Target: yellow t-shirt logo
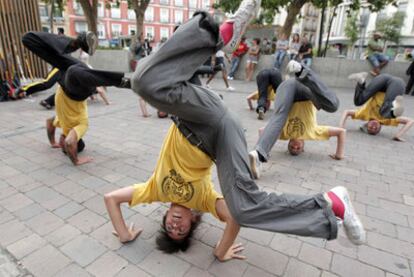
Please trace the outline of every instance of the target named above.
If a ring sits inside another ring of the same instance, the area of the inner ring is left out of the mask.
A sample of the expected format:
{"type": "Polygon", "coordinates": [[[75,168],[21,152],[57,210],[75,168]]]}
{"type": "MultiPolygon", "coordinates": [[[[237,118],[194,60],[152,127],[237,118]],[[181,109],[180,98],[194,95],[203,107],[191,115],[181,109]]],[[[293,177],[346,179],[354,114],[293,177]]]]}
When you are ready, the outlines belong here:
{"type": "Polygon", "coordinates": [[[287,130],[288,136],[292,138],[298,138],[304,135],[305,131],[305,126],[301,119],[298,117],[293,117],[295,118],[290,118],[288,121],[287,130]]]}
{"type": "Polygon", "coordinates": [[[161,186],[163,194],[169,198],[171,202],[176,203],[184,203],[189,202],[192,198],[194,194],[194,188],[192,182],[187,182],[182,178],[180,174],[173,169],[171,169],[169,175],[164,178],[161,186]]]}

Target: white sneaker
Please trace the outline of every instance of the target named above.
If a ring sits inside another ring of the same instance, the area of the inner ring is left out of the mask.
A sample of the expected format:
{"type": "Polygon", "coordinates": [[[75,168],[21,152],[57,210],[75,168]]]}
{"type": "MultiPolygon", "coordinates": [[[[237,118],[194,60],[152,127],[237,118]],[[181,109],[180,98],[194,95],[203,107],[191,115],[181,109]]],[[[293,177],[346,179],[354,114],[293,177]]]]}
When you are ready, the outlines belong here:
{"type": "Polygon", "coordinates": [[[229,80],[233,80],[234,78],[230,76],[228,76],[227,79],[229,80]]]}
{"type": "Polygon", "coordinates": [[[232,91],[236,90],[232,87],[230,86],[225,89],[228,91],[232,91]]]}
{"type": "Polygon", "coordinates": [[[286,67],[287,72],[291,74],[300,72],[302,69],[302,65],[298,62],[294,60],[293,60],[289,61],[289,62],[286,67]]]}
{"type": "Polygon", "coordinates": [[[209,89],[211,89],[211,86],[207,84],[204,86],[209,89]]]}
{"type": "Polygon", "coordinates": [[[264,120],[265,114],[264,108],[259,108],[258,111],[258,119],[260,120],[264,120]]]}
{"type": "Polygon", "coordinates": [[[255,150],[254,150],[250,152],[249,153],[250,164],[253,176],[255,179],[259,179],[260,178],[261,164],[262,164],[259,158],[259,155],[257,151],[255,150]]]}
{"type": "Polygon", "coordinates": [[[88,48],[88,49],[87,53],[91,56],[94,54],[96,49],[98,45],[98,39],[96,35],[93,32],[89,31],[86,34],[86,38],[85,38],[88,48]]]}
{"type": "Polygon", "coordinates": [[[353,80],[360,84],[366,83],[364,82],[366,81],[368,74],[368,72],[358,72],[360,73],[355,73],[348,76],[348,79],[353,80]]]}
{"type": "Polygon", "coordinates": [[[242,35],[244,34],[247,27],[251,20],[255,17],[259,10],[261,5],[261,0],[243,0],[234,15],[230,17],[230,19],[226,22],[233,22],[233,34],[231,40],[223,47],[223,51],[229,53],[233,53],[238,48],[242,35]]]}
{"type": "Polygon", "coordinates": [[[403,96],[400,95],[395,98],[395,99],[392,103],[393,106],[392,111],[395,118],[399,117],[403,114],[404,110],[403,100],[403,96]]]}
{"type": "Polygon", "coordinates": [[[366,239],[366,233],[362,224],[353,207],[350,199],[349,194],[346,188],[342,186],[338,186],[330,190],[332,192],[343,202],[345,208],[344,215],[343,223],[345,230],[346,235],[351,242],[357,245],[363,244],[366,239]]]}

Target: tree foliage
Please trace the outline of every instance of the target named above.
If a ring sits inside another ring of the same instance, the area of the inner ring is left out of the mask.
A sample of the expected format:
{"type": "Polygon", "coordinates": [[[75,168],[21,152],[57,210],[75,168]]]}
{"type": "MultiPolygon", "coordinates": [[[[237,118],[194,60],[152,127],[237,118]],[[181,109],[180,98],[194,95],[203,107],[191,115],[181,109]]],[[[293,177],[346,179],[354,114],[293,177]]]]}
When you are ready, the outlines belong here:
{"type": "Polygon", "coordinates": [[[348,18],[347,16],[347,19],[345,27],[345,34],[348,39],[349,37],[349,45],[354,45],[354,44],[358,39],[359,32],[358,19],[358,13],[355,11],[354,10],[348,18]]]}
{"type": "Polygon", "coordinates": [[[403,25],[405,16],[405,12],[398,11],[389,17],[382,18],[377,21],[376,24],[376,31],[380,32],[382,35],[382,39],[385,41],[383,42],[390,41],[398,45],[399,42],[401,38],[401,29],[403,25]]]}
{"type": "MultiPolygon", "coordinates": [[[[344,2],[344,0],[295,0],[291,1],[283,0],[262,0],[262,12],[266,14],[267,21],[272,21],[267,18],[271,15],[276,15],[279,11],[279,9],[283,8],[287,10],[288,14],[284,25],[282,30],[285,34],[290,35],[292,28],[297,16],[300,14],[300,9],[307,3],[311,3],[317,7],[320,8],[327,5],[333,7],[334,7],[344,2]]],[[[387,4],[392,4],[396,5],[397,0],[353,0],[350,5],[350,10],[359,10],[361,6],[361,2],[368,6],[369,9],[374,12],[378,11],[384,8],[387,4]]],[[[241,1],[242,0],[220,0],[218,6],[222,8],[226,12],[232,12],[236,11],[241,1]]]]}

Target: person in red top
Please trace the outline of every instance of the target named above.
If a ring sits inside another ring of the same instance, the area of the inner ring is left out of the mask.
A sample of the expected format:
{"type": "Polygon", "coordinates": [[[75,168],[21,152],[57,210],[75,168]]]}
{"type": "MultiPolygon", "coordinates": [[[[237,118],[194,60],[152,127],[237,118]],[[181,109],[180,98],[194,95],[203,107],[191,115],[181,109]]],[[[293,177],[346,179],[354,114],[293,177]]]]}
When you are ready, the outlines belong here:
{"type": "Polygon", "coordinates": [[[249,48],[245,42],[246,38],[243,36],[241,39],[238,49],[233,52],[231,62],[231,69],[229,74],[228,77],[229,80],[233,80],[234,79],[234,75],[238,68],[241,58],[249,49],[249,48]]]}

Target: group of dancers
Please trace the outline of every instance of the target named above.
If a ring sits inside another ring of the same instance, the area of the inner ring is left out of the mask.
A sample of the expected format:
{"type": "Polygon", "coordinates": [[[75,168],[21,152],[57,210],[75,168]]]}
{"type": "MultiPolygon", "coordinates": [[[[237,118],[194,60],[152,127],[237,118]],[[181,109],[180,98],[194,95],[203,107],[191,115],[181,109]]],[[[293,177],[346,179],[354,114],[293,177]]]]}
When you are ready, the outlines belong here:
{"type": "Polygon", "coordinates": [[[155,108],[172,115],[172,123],[166,136],[153,175],[145,182],[136,184],[105,194],[104,201],[114,228],[114,233],[123,243],[135,240],[143,230],[125,222],[120,207],[123,202],[131,206],[158,201],[172,203],[162,219],[162,229],[157,239],[158,248],[168,253],[186,250],[190,244],[190,237],[200,221],[200,212],[207,212],[226,224],[223,234],[214,251],[214,255],[221,261],[246,258],[240,254],[244,246],[234,243],[241,226],[245,227],[294,235],[315,237],[330,240],[337,238],[339,226],[343,226],[348,239],[356,245],[364,243],[366,234],[363,226],[353,207],[347,189],[340,186],[325,192],[312,195],[266,193],[253,180],[260,177],[260,164],[269,160],[270,150],[278,139],[289,139],[289,152],[296,155],[303,151],[304,139],[322,140],[334,136],[338,136],[338,148],[332,159],[344,158],[345,120],[348,116],[368,121],[365,130],[374,135],[374,121],[378,123],[375,130],[379,129],[378,124],[406,124],[405,129],[396,134],[396,139],[401,140],[401,136],[412,123],[410,119],[400,117],[403,110],[400,97],[404,92],[400,79],[383,74],[366,83],[366,75],[352,76],[358,81],[355,93],[355,105],[364,105],[359,111],[347,111],[340,127],[317,126],[316,111],[322,109],[331,113],[337,111],[339,104],[338,98],[311,69],[292,60],[286,68],[292,77],[283,81],[277,68],[261,72],[257,78],[259,91],[257,112],[262,119],[269,108],[268,90],[275,92],[274,110],[253,151],[248,151],[244,130],[235,114],[228,108],[217,93],[201,85],[195,72],[211,55],[222,49],[229,54],[236,48],[250,20],[254,18],[260,6],[260,0],[243,0],[235,14],[219,26],[209,13],[202,11],[196,12],[192,18],[178,28],[170,39],[153,55],[143,58],[131,79],[127,78],[124,73],[103,71],[90,68],[69,54],[80,48],[91,56],[97,47],[97,37],[91,32],[80,34],[76,39],[39,32],[29,32],[23,36],[23,43],[28,49],[60,71],[59,86],[55,98],[56,116],[47,120],[47,134],[52,147],[62,149],[76,166],[92,161],[90,157],[77,156],[85,146],[82,139],[88,127],[88,119],[86,99],[100,86],[114,86],[131,90],[155,108]],[[216,164],[221,193],[215,191],[211,178],[212,165],[216,164]],[[63,130],[60,139],[56,142],[54,130],[58,127],[63,130]]]}

